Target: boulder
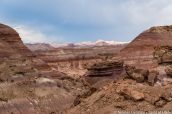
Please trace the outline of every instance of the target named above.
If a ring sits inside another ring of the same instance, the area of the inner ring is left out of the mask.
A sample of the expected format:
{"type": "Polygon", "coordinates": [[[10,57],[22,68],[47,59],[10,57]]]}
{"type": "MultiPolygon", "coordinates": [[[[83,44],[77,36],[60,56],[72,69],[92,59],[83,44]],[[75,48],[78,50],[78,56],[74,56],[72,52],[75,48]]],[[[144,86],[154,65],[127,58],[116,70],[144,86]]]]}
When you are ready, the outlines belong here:
{"type": "Polygon", "coordinates": [[[136,68],[133,66],[127,66],[129,65],[125,66],[125,70],[128,76],[128,77],[132,77],[132,75],[136,68]]]}
{"type": "Polygon", "coordinates": [[[172,63],[172,50],[170,50],[172,49],[168,50],[168,52],[163,55],[162,60],[163,63],[172,63]]]}
{"type": "Polygon", "coordinates": [[[170,63],[172,63],[172,47],[170,46],[158,46],[160,47],[155,47],[154,58],[156,58],[159,64],[170,63]]]}
{"type": "Polygon", "coordinates": [[[165,70],[165,71],[167,75],[167,76],[172,77],[172,66],[168,66],[165,70]]]}
{"type": "Polygon", "coordinates": [[[123,87],[125,88],[121,88],[120,90],[117,90],[117,94],[118,92],[119,94],[124,96],[126,99],[130,99],[135,101],[139,101],[144,99],[144,97],[145,97],[143,93],[136,90],[132,88],[123,87]]]}
{"type": "Polygon", "coordinates": [[[148,77],[148,81],[149,85],[153,86],[156,81],[157,81],[157,77],[159,73],[156,71],[150,71],[148,77]]]}
{"type": "Polygon", "coordinates": [[[144,98],[144,94],[138,91],[134,90],[130,90],[130,94],[129,94],[131,98],[135,100],[136,101],[145,99],[144,98]]]}
{"type": "Polygon", "coordinates": [[[145,78],[144,77],[141,73],[133,73],[132,76],[132,78],[138,82],[144,82],[145,78]]]}
{"type": "Polygon", "coordinates": [[[144,82],[147,77],[148,77],[149,71],[148,70],[140,69],[136,69],[135,67],[131,66],[126,66],[125,69],[127,74],[127,78],[130,78],[136,80],[138,82],[144,82]]]}

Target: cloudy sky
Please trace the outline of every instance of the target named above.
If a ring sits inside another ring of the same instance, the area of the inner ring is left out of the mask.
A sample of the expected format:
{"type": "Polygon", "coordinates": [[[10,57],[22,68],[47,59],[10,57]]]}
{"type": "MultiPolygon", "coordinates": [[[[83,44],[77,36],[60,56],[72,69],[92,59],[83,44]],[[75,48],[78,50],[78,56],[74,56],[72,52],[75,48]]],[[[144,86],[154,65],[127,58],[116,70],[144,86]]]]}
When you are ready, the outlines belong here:
{"type": "Polygon", "coordinates": [[[152,26],[163,25],[168,25],[172,24],[172,0],[0,0],[0,22],[7,24],[15,28],[19,32],[21,37],[24,42],[60,42],[58,43],[69,42],[94,41],[100,39],[106,40],[125,41],[129,41],[131,40],[144,30],[152,26]]]}

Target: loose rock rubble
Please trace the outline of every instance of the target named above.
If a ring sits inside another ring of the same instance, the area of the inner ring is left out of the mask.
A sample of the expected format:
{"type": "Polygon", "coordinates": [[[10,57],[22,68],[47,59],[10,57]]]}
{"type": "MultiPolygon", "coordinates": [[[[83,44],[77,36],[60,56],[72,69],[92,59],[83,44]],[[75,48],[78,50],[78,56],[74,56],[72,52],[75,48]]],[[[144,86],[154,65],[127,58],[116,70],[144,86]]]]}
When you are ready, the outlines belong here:
{"type": "Polygon", "coordinates": [[[126,66],[125,68],[127,76],[125,77],[128,78],[135,80],[139,83],[146,82],[148,82],[149,85],[152,86],[156,83],[158,79],[157,78],[159,74],[159,72],[154,70],[151,71],[142,69],[137,69],[133,66],[126,66]]]}

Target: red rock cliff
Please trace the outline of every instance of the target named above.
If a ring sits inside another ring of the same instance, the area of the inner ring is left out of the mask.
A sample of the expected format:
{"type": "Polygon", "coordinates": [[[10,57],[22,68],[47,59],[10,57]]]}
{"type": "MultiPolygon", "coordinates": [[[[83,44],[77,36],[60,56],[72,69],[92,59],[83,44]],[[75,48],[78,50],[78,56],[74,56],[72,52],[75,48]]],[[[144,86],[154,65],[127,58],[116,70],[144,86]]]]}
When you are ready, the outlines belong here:
{"type": "Polygon", "coordinates": [[[120,55],[119,53],[121,59],[125,61],[125,64],[133,65],[138,67],[141,68],[152,68],[157,66],[157,62],[153,59],[153,56],[154,48],[158,46],[172,46],[172,26],[159,26],[157,27],[153,27],[148,30],[145,31],[139,35],[130,43],[122,50],[121,49],[120,55]]]}
{"type": "Polygon", "coordinates": [[[22,55],[27,54],[31,54],[30,50],[28,50],[22,42],[20,36],[19,38],[19,34],[13,29],[5,25],[1,24],[0,25],[0,38],[1,40],[6,42],[6,44],[7,42],[9,46],[19,53],[24,54],[22,55]]]}

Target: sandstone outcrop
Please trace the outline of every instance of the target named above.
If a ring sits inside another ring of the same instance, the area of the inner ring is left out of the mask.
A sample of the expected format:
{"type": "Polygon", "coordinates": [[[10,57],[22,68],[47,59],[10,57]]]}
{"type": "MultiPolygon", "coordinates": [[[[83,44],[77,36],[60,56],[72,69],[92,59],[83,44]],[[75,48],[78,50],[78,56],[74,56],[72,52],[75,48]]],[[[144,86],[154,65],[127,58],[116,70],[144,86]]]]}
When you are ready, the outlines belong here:
{"type": "Polygon", "coordinates": [[[151,71],[143,69],[137,69],[133,66],[127,66],[129,65],[125,66],[125,71],[127,75],[126,74],[126,78],[132,79],[137,81],[136,82],[140,83],[142,82],[146,82],[151,86],[155,86],[153,85],[157,82],[159,73],[158,71],[154,70],[151,71]]]}
{"type": "Polygon", "coordinates": [[[86,66],[87,70],[87,71],[84,76],[84,77],[89,84],[94,85],[94,86],[99,88],[108,83],[115,80],[116,79],[120,77],[120,75],[123,71],[123,62],[119,61],[101,61],[103,62],[95,63],[96,64],[86,66]]]}
{"type": "Polygon", "coordinates": [[[20,38],[18,33],[13,29],[5,25],[1,24],[0,25],[0,39],[10,46],[12,49],[21,54],[26,54],[24,55],[28,56],[32,53],[29,52],[31,51],[27,49],[23,44],[20,38]]]}
{"type": "Polygon", "coordinates": [[[137,69],[133,66],[125,66],[125,70],[127,74],[127,78],[130,78],[136,80],[138,82],[144,82],[147,78],[149,74],[149,71],[147,70],[141,69],[137,69]]]}
{"type": "Polygon", "coordinates": [[[155,47],[154,58],[156,58],[157,59],[159,64],[170,63],[172,63],[172,47],[168,46],[163,46],[159,47],[155,47]]]}
{"type": "Polygon", "coordinates": [[[87,71],[86,75],[92,77],[96,76],[94,77],[98,76],[96,77],[103,76],[109,76],[114,75],[112,74],[116,71],[117,72],[121,72],[123,68],[123,62],[111,61],[105,61],[97,63],[96,63],[90,66],[87,66],[88,73],[87,71]]]}
{"type": "Polygon", "coordinates": [[[0,61],[1,73],[0,75],[1,81],[6,81],[11,79],[14,77],[22,77],[27,75],[28,77],[29,73],[36,73],[35,69],[32,67],[34,66],[31,59],[32,55],[31,51],[26,48],[23,44],[17,32],[11,28],[5,25],[0,24],[0,37],[1,45],[0,54],[1,56],[0,61]]]}
{"type": "MultiPolygon", "coordinates": [[[[155,60],[153,55],[155,46],[156,47],[163,46],[172,46],[172,38],[171,40],[172,34],[172,26],[160,26],[156,27],[153,27],[143,32],[139,35],[130,43],[123,49],[121,51],[119,54],[119,59],[121,59],[125,62],[123,63],[140,68],[150,69],[154,68],[158,66],[157,60],[155,60]]],[[[166,60],[170,57],[169,54],[167,55],[165,55],[164,58],[166,60]]]]}
{"type": "Polygon", "coordinates": [[[155,68],[158,69],[161,79],[167,77],[171,77],[172,69],[171,70],[172,58],[172,47],[170,46],[158,46],[160,47],[155,47],[154,56],[154,58],[157,60],[158,66],[155,68]]]}
{"type": "Polygon", "coordinates": [[[28,70],[36,71],[36,69],[40,71],[41,70],[43,70],[48,71],[52,69],[45,63],[45,62],[38,58],[23,44],[19,35],[15,30],[5,25],[1,24],[0,25],[0,36],[1,46],[0,55],[1,57],[0,62],[2,62],[2,64],[1,66],[5,68],[9,67],[11,67],[7,69],[10,70],[10,68],[13,72],[13,70],[17,73],[22,74],[22,72],[31,72],[28,70]]]}

